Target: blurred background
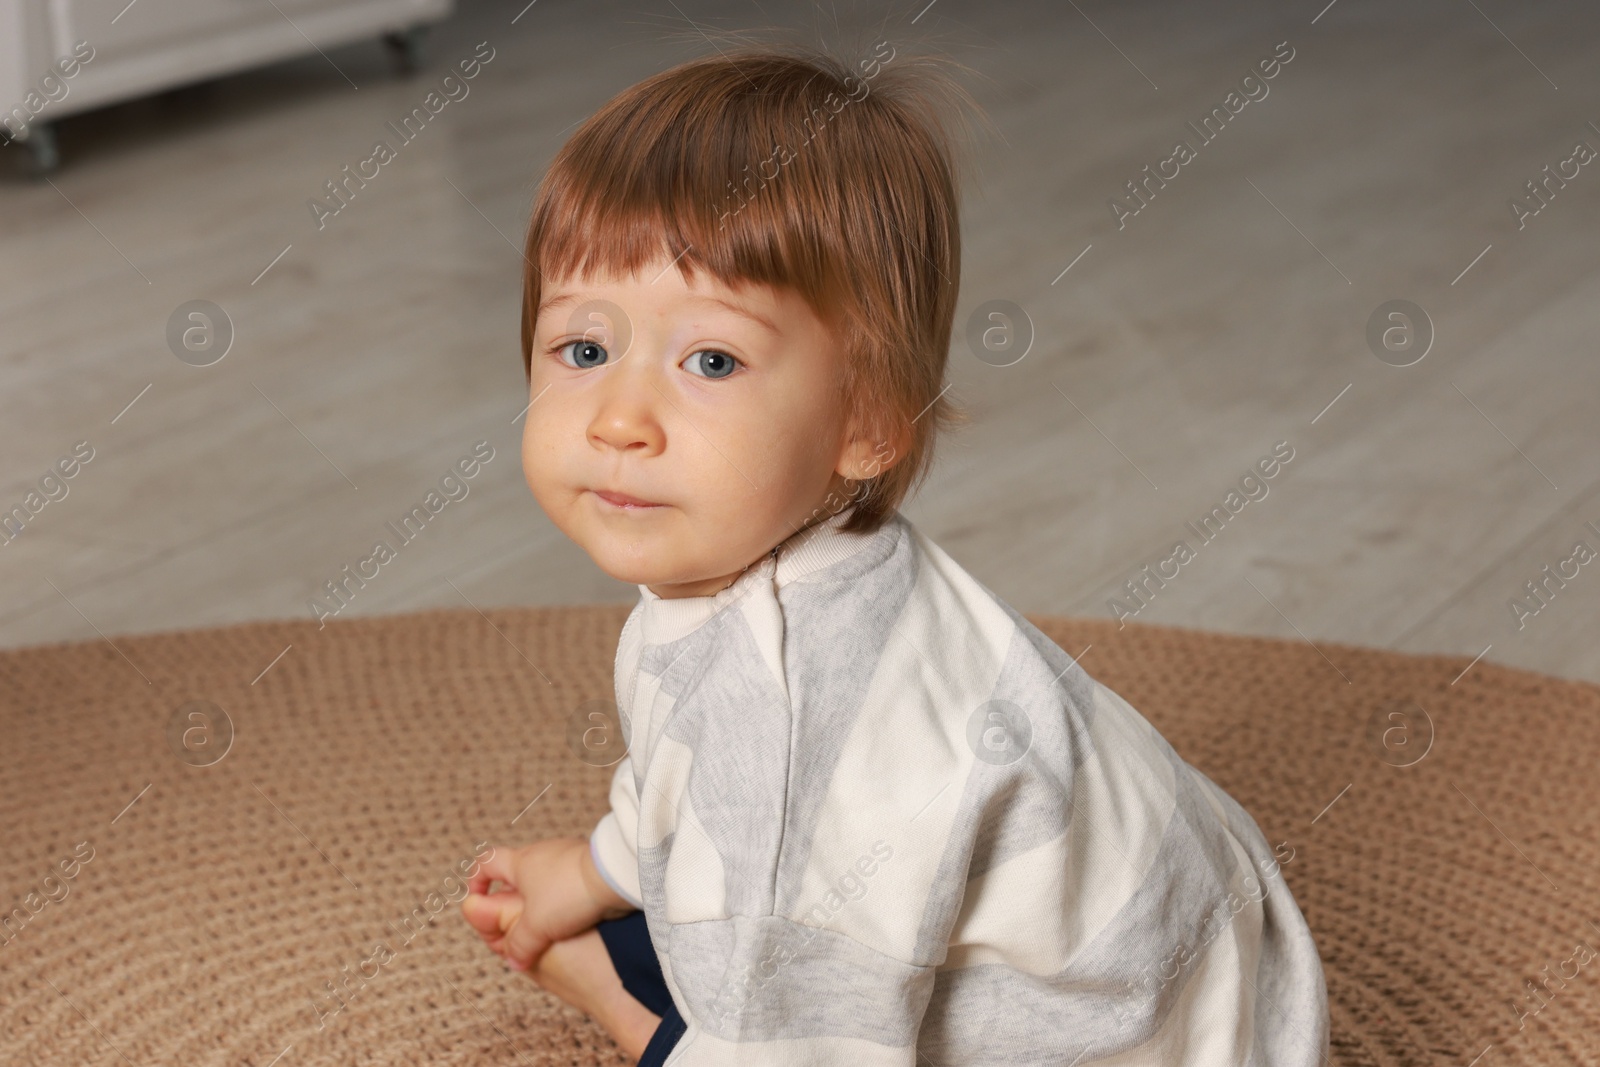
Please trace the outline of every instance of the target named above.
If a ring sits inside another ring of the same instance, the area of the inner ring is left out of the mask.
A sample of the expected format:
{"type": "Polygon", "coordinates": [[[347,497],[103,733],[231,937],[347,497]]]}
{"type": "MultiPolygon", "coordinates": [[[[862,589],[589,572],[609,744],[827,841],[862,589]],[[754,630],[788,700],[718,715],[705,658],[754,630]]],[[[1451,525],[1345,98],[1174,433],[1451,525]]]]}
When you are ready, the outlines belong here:
{"type": "Polygon", "coordinates": [[[903,512],[980,580],[1019,609],[1474,657],[1600,681],[1600,422],[1596,421],[1600,203],[1600,12],[1579,2],[971,3],[765,5],[727,0],[336,3],[161,0],[0,0],[0,122],[11,134],[0,161],[0,644],[14,647],[275,618],[300,618],[464,457],[491,455],[423,532],[341,606],[341,617],[449,607],[632,602],[638,590],[607,577],[538,510],[521,477],[520,243],[537,177],[574,126],[628,84],[715,47],[698,32],[776,25],[849,56],[879,40],[949,51],[979,74],[969,86],[991,118],[964,195],[962,297],[947,380],[975,423],[942,443],[937,471],[903,512]],[[1165,163],[1181,138],[1195,150],[1179,170],[1165,163]]]}

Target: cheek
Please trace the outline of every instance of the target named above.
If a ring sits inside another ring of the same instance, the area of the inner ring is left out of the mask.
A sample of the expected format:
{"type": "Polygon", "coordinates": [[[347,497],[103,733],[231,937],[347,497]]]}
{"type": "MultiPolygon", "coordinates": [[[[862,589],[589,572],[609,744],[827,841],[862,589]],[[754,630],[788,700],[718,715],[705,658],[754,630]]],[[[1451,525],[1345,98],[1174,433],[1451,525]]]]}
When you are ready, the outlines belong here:
{"type": "Polygon", "coordinates": [[[741,420],[739,450],[761,464],[768,479],[751,471],[751,478],[765,487],[769,480],[784,483],[788,491],[811,490],[828,481],[838,457],[842,418],[837,399],[828,382],[813,374],[801,374],[776,385],[760,403],[752,405],[750,416],[741,420]]]}
{"type": "Polygon", "coordinates": [[[546,502],[546,496],[557,486],[559,453],[558,444],[562,428],[554,423],[550,416],[555,413],[542,413],[543,417],[534,418],[535,410],[530,410],[525,416],[521,451],[524,476],[529,487],[542,504],[546,502]]]}
{"type": "Polygon", "coordinates": [[[538,451],[537,433],[534,427],[534,420],[525,415],[521,445],[521,455],[525,478],[531,487],[535,478],[536,465],[534,461],[538,451]]]}
{"type": "Polygon", "coordinates": [[[781,415],[770,414],[730,428],[728,435],[716,442],[725,460],[707,446],[707,460],[734,477],[730,488],[742,490],[741,496],[757,496],[773,502],[791,502],[797,492],[811,488],[818,464],[817,455],[816,427],[796,427],[781,415]],[[738,467],[743,476],[730,468],[730,462],[738,467]]]}
{"type": "Polygon", "coordinates": [[[772,433],[773,443],[782,447],[782,461],[791,485],[796,489],[812,490],[829,482],[839,458],[841,430],[838,412],[831,407],[818,405],[813,408],[804,419],[788,424],[778,433],[772,433]]]}

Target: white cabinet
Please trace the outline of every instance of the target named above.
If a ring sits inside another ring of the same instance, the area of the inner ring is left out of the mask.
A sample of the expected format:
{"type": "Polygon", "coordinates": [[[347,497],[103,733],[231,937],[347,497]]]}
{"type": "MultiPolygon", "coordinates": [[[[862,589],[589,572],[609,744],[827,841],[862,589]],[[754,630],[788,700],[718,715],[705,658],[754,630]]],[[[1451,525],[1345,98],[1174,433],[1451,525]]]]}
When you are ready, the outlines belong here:
{"type": "Polygon", "coordinates": [[[412,58],[422,27],[449,15],[455,0],[29,0],[0,0],[0,136],[33,143],[45,166],[50,165],[50,123],[74,113],[139,95],[368,37],[384,36],[406,61],[412,58]]]}

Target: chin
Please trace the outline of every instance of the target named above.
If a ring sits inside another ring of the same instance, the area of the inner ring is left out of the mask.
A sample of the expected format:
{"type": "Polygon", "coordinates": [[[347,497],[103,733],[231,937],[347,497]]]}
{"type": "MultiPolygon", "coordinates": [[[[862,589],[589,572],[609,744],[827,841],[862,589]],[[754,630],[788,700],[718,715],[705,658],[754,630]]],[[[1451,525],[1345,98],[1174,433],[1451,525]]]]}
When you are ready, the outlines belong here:
{"type": "Polygon", "coordinates": [[[614,579],[636,585],[641,584],[652,585],[675,580],[669,569],[663,566],[663,549],[665,539],[648,537],[624,538],[609,530],[590,528],[578,543],[601,570],[614,579]]]}
{"type": "Polygon", "coordinates": [[[598,556],[591,555],[602,571],[615,580],[635,585],[657,585],[671,580],[658,569],[630,560],[617,564],[598,556]]]}

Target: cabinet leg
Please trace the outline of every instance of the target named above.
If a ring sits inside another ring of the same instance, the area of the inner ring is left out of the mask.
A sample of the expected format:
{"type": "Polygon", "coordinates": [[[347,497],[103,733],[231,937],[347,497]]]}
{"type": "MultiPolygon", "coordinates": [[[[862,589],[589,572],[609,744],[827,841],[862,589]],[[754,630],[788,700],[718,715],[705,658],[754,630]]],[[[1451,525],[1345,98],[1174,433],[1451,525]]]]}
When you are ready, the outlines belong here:
{"type": "Polygon", "coordinates": [[[429,28],[425,25],[418,25],[401,30],[384,34],[382,40],[394,60],[397,70],[403,75],[407,76],[417,73],[421,68],[425,59],[425,45],[429,28]]]}
{"type": "Polygon", "coordinates": [[[36,177],[42,177],[57,171],[60,164],[60,157],[55,123],[42,122],[31,124],[26,138],[20,143],[29,150],[31,164],[30,173],[36,177]]]}

